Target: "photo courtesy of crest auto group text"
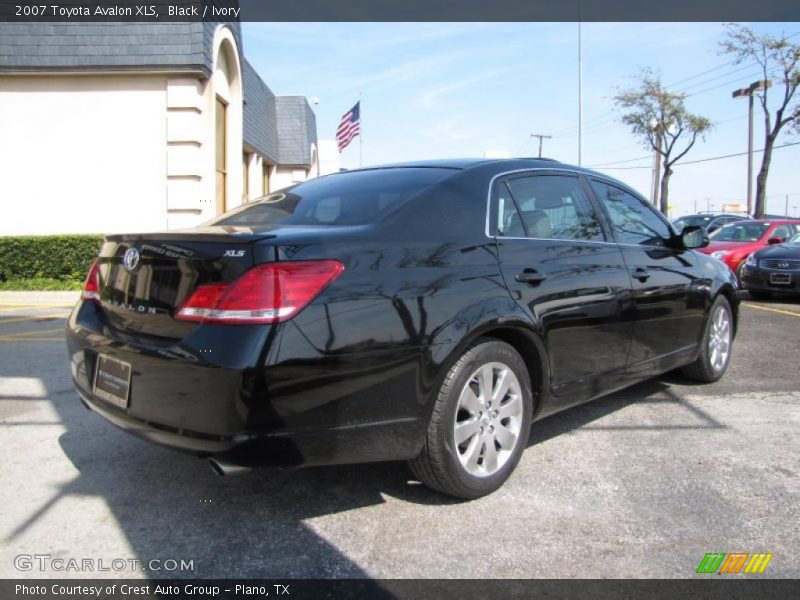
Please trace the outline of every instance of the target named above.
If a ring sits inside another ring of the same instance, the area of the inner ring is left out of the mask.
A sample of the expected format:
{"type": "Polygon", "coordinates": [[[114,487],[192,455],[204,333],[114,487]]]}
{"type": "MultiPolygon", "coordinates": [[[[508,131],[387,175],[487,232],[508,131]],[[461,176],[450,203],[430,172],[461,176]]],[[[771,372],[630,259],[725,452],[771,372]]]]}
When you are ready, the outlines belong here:
{"type": "Polygon", "coordinates": [[[798,595],[800,570],[800,362],[800,8],[782,0],[738,0],[715,6],[679,0],[667,7],[597,1],[453,3],[181,0],[153,5],[94,1],[48,6],[1,1],[0,8],[0,437],[1,446],[0,595],[5,598],[316,598],[641,597],[782,598],[798,595]]]}

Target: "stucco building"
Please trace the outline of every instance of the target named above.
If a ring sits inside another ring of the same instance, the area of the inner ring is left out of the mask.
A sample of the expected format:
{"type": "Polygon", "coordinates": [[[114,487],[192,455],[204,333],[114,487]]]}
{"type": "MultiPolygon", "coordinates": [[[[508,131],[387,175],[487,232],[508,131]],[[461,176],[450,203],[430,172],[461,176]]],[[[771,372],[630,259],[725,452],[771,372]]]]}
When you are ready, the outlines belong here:
{"type": "Polygon", "coordinates": [[[0,235],[146,231],[195,225],[251,199],[320,173],[315,116],[305,96],[276,96],[245,58],[239,23],[0,23],[0,235]]]}

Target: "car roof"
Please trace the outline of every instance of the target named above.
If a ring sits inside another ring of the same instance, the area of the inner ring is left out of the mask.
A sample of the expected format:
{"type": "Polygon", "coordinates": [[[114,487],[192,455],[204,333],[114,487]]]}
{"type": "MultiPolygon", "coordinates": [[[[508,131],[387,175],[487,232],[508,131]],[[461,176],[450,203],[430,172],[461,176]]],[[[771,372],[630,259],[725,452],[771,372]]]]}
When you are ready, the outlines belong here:
{"type": "Polygon", "coordinates": [[[553,166],[558,165],[571,168],[580,169],[571,165],[564,165],[555,159],[545,158],[509,158],[497,159],[475,158],[451,158],[449,159],[435,159],[382,164],[355,169],[351,171],[399,168],[440,168],[464,170],[479,166],[495,165],[508,165],[513,163],[530,164],[531,168],[553,166]]]}
{"type": "Polygon", "coordinates": [[[751,219],[746,215],[730,213],[704,212],[682,215],[680,218],[698,217],[709,218],[730,217],[735,217],[745,219],[751,219]]]}
{"type": "Polygon", "coordinates": [[[566,170],[583,173],[584,175],[600,177],[613,181],[627,188],[630,187],[610,176],[598,171],[562,162],[551,158],[513,157],[511,158],[490,159],[484,158],[458,158],[425,160],[384,164],[348,170],[347,172],[400,168],[440,168],[466,171],[481,170],[496,174],[518,170],[535,169],[549,169],[566,170]]]}
{"type": "Polygon", "coordinates": [[[758,219],[752,220],[749,222],[756,223],[771,224],[800,223],[800,219],[787,218],[777,219],[763,218],[765,219],[758,219]]]}

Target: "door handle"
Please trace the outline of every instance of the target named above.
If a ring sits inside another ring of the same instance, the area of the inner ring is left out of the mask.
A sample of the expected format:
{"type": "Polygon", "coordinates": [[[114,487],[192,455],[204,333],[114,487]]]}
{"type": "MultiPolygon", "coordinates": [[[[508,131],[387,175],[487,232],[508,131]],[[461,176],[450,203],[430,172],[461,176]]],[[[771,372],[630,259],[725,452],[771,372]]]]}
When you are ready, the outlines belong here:
{"type": "Polygon", "coordinates": [[[526,268],[520,273],[515,276],[515,279],[517,282],[524,283],[534,286],[536,286],[546,279],[546,275],[544,275],[532,268],[526,268]]]}
{"type": "Polygon", "coordinates": [[[643,283],[649,279],[650,275],[649,271],[642,267],[638,267],[632,271],[632,277],[638,280],[643,283]]]}

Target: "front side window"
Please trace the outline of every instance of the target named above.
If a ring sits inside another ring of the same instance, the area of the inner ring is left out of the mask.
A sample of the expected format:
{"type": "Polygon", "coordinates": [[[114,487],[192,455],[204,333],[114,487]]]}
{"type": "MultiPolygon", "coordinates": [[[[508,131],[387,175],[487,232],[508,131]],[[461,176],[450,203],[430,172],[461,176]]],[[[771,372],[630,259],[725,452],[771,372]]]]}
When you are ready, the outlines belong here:
{"type": "Polygon", "coordinates": [[[792,225],[788,224],[784,224],[777,227],[775,229],[770,235],[770,237],[776,237],[781,239],[786,240],[793,236],[795,229],[792,225]]]}
{"type": "MultiPolygon", "coordinates": [[[[583,189],[577,177],[561,175],[535,175],[511,178],[507,183],[513,201],[504,201],[507,236],[586,241],[601,241],[605,239],[599,219],[583,189]]],[[[507,185],[500,182],[499,186],[507,185]]]]}
{"type": "Polygon", "coordinates": [[[654,210],[647,202],[620,188],[597,180],[592,180],[591,185],[599,199],[608,212],[615,235],[618,242],[628,244],[660,246],[665,246],[672,234],[668,225],[654,210]]]}
{"type": "Polygon", "coordinates": [[[757,241],[764,235],[770,224],[739,221],[724,226],[713,233],[709,238],[713,241],[740,242],[752,242],[757,241]]]}

